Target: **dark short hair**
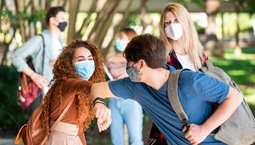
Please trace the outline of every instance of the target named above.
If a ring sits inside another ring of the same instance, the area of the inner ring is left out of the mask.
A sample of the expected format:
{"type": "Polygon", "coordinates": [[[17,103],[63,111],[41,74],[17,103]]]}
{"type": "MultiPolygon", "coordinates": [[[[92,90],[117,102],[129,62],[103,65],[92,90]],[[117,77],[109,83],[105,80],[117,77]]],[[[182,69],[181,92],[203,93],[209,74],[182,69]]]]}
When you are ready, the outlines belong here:
{"type": "Polygon", "coordinates": [[[164,67],[166,63],[166,50],[163,41],[156,37],[150,34],[143,34],[145,35],[140,35],[133,38],[128,44],[124,52],[125,58],[126,56],[127,61],[131,61],[136,62],[141,59],[144,59],[147,65],[152,68],[157,68],[164,67]]]}
{"type": "Polygon", "coordinates": [[[135,30],[129,27],[126,27],[122,29],[121,32],[125,33],[128,37],[129,40],[133,40],[131,39],[134,38],[136,35],[137,37],[137,34],[135,30]]]}
{"type": "Polygon", "coordinates": [[[47,12],[45,19],[47,25],[49,25],[49,21],[51,17],[55,17],[59,12],[65,12],[64,8],[61,6],[53,6],[55,7],[50,7],[47,12]]]}

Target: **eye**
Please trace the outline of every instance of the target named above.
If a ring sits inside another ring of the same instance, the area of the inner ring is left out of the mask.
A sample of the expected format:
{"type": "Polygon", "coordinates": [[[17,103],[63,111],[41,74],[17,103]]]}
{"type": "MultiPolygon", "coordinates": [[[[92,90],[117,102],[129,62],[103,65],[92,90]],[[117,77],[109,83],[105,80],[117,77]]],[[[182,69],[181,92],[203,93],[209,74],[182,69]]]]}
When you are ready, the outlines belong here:
{"type": "Polygon", "coordinates": [[[164,25],[166,26],[172,23],[171,22],[170,20],[169,22],[165,22],[164,25]]]}
{"type": "Polygon", "coordinates": [[[85,58],[78,58],[77,60],[78,62],[86,60],[85,58]]]}
{"type": "Polygon", "coordinates": [[[90,56],[86,59],[89,60],[94,60],[92,56],[90,56]]]}

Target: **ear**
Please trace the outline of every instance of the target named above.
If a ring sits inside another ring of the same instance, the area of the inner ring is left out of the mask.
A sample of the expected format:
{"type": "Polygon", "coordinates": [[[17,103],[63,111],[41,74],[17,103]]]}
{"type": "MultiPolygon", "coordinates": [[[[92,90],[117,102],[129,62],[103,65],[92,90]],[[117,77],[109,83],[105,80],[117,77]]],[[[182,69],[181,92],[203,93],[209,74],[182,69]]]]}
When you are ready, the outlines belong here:
{"type": "Polygon", "coordinates": [[[51,17],[49,20],[49,24],[53,24],[57,25],[57,22],[56,17],[51,17]]]}
{"type": "Polygon", "coordinates": [[[144,59],[140,59],[142,60],[139,60],[140,64],[140,69],[144,69],[142,68],[147,67],[147,65],[144,59]]]}

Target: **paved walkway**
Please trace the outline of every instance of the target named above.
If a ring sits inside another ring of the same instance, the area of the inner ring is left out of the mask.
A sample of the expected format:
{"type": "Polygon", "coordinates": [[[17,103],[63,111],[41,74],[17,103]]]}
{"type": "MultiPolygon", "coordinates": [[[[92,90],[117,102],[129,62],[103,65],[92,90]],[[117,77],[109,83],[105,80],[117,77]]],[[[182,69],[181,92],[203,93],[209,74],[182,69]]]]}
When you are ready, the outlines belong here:
{"type": "Polygon", "coordinates": [[[0,138],[0,145],[16,145],[14,143],[14,139],[10,138],[12,139],[4,139],[0,138]]]}

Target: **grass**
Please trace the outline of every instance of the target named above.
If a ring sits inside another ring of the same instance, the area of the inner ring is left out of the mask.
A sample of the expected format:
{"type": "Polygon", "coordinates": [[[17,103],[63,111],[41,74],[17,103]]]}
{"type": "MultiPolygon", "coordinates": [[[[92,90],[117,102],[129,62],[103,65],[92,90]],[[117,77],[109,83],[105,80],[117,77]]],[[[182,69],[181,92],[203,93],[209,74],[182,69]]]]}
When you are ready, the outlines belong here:
{"type": "Polygon", "coordinates": [[[224,56],[225,55],[224,59],[222,58],[215,58],[213,57],[212,59],[215,64],[216,65],[220,67],[231,76],[231,77],[238,85],[245,96],[247,101],[250,105],[254,113],[255,113],[255,48],[244,48],[242,49],[242,53],[239,57],[234,54],[234,50],[235,49],[231,48],[226,49],[224,56]]]}

